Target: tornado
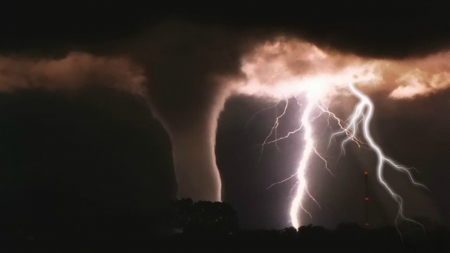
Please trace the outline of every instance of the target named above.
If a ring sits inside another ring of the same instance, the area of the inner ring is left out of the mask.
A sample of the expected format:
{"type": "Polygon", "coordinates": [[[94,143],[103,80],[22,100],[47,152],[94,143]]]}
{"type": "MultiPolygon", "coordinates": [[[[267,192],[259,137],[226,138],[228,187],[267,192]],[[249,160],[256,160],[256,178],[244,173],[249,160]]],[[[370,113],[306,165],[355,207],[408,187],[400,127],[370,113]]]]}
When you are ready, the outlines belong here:
{"type": "MultiPolygon", "coordinates": [[[[221,180],[219,171],[216,164],[215,145],[215,141],[218,117],[223,107],[225,100],[225,96],[221,93],[221,98],[209,112],[205,115],[203,121],[196,122],[195,127],[188,127],[169,132],[172,144],[173,157],[176,179],[178,185],[177,198],[191,198],[195,200],[222,201],[221,194],[221,180]]],[[[169,125],[168,129],[171,129],[169,125]]]]}
{"type": "Polygon", "coordinates": [[[238,79],[242,77],[240,66],[240,59],[243,53],[239,37],[232,31],[219,27],[191,24],[175,21],[162,23],[125,43],[129,47],[122,51],[144,67],[148,91],[149,104],[152,111],[152,115],[160,121],[170,136],[173,154],[173,160],[177,184],[177,198],[190,198],[194,200],[221,201],[221,180],[219,170],[216,164],[215,145],[217,122],[226,100],[232,91],[231,79],[238,79]]]}

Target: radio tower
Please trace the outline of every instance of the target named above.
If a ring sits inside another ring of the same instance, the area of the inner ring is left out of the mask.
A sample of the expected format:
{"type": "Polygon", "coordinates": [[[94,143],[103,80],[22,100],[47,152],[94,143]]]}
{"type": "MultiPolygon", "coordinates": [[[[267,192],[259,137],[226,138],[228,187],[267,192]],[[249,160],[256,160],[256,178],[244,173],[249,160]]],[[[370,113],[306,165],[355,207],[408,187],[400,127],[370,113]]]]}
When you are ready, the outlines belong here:
{"type": "Polygon", "coordinates": [[[368,191],[368,172],[366,171],[364,172],[365,184],[365,226],[368,227],[369,227],[369,210],[368,206],[369,202],[368,191]]]}

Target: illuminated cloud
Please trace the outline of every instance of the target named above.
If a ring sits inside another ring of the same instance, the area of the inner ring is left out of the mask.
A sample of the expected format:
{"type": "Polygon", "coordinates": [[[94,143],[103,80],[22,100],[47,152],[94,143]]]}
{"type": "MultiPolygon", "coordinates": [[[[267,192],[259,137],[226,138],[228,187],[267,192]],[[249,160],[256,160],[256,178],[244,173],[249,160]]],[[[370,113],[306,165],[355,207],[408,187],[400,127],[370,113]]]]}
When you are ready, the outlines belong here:
{"type": "Polygon", "coordinates": [[[417,96],[424,96],[442,89],[444,89],[450,86],[450,74],[447,72],[433,74],[423,71],[419,69],[415,69],[398,78],[395,82],[399,85],[390,95],[390,97],[396,99],[409,99],[413,98],[417,96]]]}
{"type": "Polygon", "coordinates": [[[440,53],[422,58],[397,60],[364,58],[355,55],[323,50],[310,43],[297,39],[287,39],[282,37],[274,41],[259,44],[255,49],[242,58],[242,71],[246,76],[246,80],[242,82],[236,92],[251,95],[274,97],[280,99],[293,96],[307,91],[316,90],[317,96],[327,97],[340,93],[351,82],[361,86],[368,86],[390,91],[390,98],[397,99],[411,98],[421,95],[426,95],[450,87],[450,67],[447,67],[448,59],[445,53],[440,53]]]}
{"type": "Polygon", "coordinates": [[[142,69],[125,58],[115,57],[98,57],[90,54],[77,52],[73,52],[61,59],[36,59],[20,57],[0,57],[0,90],[4,92],[22,89],[38,88],[53,91],[72,91],[90,85],[99,85],[116,89],[138,95],[146,95],[146,87],[143,85],[146,79],[143,75],[142,69]]]}

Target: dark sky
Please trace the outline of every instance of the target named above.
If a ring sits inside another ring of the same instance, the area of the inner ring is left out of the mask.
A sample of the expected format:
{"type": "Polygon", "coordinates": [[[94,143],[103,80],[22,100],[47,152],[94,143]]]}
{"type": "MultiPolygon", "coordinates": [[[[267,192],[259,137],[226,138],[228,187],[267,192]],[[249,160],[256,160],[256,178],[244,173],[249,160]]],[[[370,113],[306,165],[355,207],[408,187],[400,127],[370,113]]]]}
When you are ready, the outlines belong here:
{"type": "Polygon", "coordinates": [[[40,1],[29,3],[22,1],[6,1],[2,4],[0,28],[2,32],[1,51],[50,48],[79,48],[90,44],[101,43],[120,37],[126,37],[168,18],[176,18],[210,24],[223,24],[238,28],[249,27],[276,28],[296,32],[316,42],[328,44],[354,52],[393,57],[398,57],[427,52],[448,46],[450,24],[447,16],[449,5],[446,1],[391,1],[387,3],[372,1],[268,1],[261,2],[249,1],[176,1],[172,0],[155,3],[138,1],[97,1],[93,3],[85,1],[40,1]]]}
{"type": "MultiPolygon", "coordinates": [[[[144,101],[120,92],[95,88],[82,90],[74,94],[32,89],[0,95],[1,156],[0,160],[1,176],[2,222],[12,222],[13,226],[38,228],[48,223],[58,227],[62,224],[103,219],[105,223],[138,223],[146,217],[153,217],[164,200],[174,198],[176,190],[169,139],[159,122],[153,119],[144,101]]],[[[162,21],[172,18],[206,24],[219,24],[238,31],[256,30],[260,32],[273,29],[300,35],[316,44],[371,57],[400,58],[421,55],[450,48],[450,5],[445,1],[392,1],[388,3],[377,1],[335,1],[331,4],[324,1],[194,1],[151,1],[147,3],[122,1],[88,3],[81,1],[3,1],[0,11],[0,55],[61,56],[72,50],[84,50],[98,54],[104,54],[103,46],[132,37],[162,21]]],[[[299,135],[279,143],[280,151],[273,146],[267,148],[259,162],[258,145],[265,139],[275,118],[275,109],[265,111],[246,124],[255,112],[273,105],[268,101],[243,96],[229,99],[219,120],[216,151],[218,166],[222,176],[224,201],[231,203],[239,213],[242,227],[280,228],[288,226],[287,215],[293,181],[265,190],[271,183],[284,179],[294,171],[302,144],[299,135]]],[[[386,94],[374,94],[372,98],[377,106],[373,124],[374,136],[387,154],[400,162],[424,170],[416,177],[430,187],[431,193],[411,189],[398,174],[391,177],[400,185],[398,190],[407,194],[412,215],[425,215],[448,222],[450,215],[449,189],[450,175],[449,165],[450,125],[448,114],[450,107],[449,92],[445,92],[412,101],[389,101],[386,94]]],[[[323,205],[321,210],[307,202],[314,216],[310,223],[332,227],[341,222],[363,222],[363,171],[373,165],[374,158],[370,152],[357,150],[350,144],[348,156],[332,167],[337,172],[334,178],[318,164],[311,192],[317,192],[317,199],[323,205]]],[[[391,224],[396,212],[392,202],[371,180],[371,190],[374,194],[371,204],[372,218],[377,225],[391,224]]],[[[295,106],[287,114],[279,131],[287,131],[296,124],[298,117],[295,106]]],[[[336,106],[343,117],[348,117],[349,111],[336,106]]]]}

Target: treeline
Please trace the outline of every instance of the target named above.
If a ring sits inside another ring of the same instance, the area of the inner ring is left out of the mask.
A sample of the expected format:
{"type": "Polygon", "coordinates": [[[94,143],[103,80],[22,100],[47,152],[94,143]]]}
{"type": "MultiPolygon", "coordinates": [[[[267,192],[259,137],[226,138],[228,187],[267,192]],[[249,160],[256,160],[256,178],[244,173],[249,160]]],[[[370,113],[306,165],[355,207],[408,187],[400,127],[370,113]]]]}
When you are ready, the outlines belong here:
{"type": "Polygon", "coordinates": [[[346,223],[340,224],[334,229],[327,229],[323,227],[310,225],[300,227],[298,230],[292,227],[276,230],[246,230],[240,228],[236,212],[228,203],[201,201],[195,202],[190,199],[183,199],[168,203],[159,216],[147,220],[119,219],[117,223],[109,223],[105,222],[93,223],[75,226],[66,226],[60,230],[53,230],[45,233],[36,231],[32,234],[13,228],[0,227],[0,247],[10,251],[9,246],[16,252],[18,244],[20,249],[28,249],[32,252],[39,248],[47,252],[68,252],[68,246],[76,252],[84,251],[97,252],[103,252],[111,250],[129,252],[133,252],[139,249],[168,252],[183,250],[204,250],[218,252],[234,252],[238,250],[248,250],[252,252],[256,250],[293,250],[301,252],[357,252],[450,252],[450,232],[448,228],[432,222],[424,217],[419,221],[425,225],[424,229],[407,223],[375,229],[364,228],[354,223],[346,223]]]}
{"type": "Polygon", "coordinates": [[[184,199],[174,202],[171,208],[172,234],[166,236],[163,241],[176,247],[187,245],[223,244],[227,247],[243,247],[248,246],[254,248],[284,248],[318,250],[318,252],[326,252],[338,249],[356,250],[360,252],[450,252],[450,231],[444,226],[432,222],[424,218],[417,218],[427,226],[421,227],[404,222],[396,226],[388,226],[376,229],[370,229],[364,228],[354,223],[343,223],[338,225],[336,229],[331,230],[323,227],[310,225],[301,227],[297,230],[293,227],[277,230],[240,230],[236,212],[226,203],[200,201],[195,203],[190,199],[184,199]]]}

